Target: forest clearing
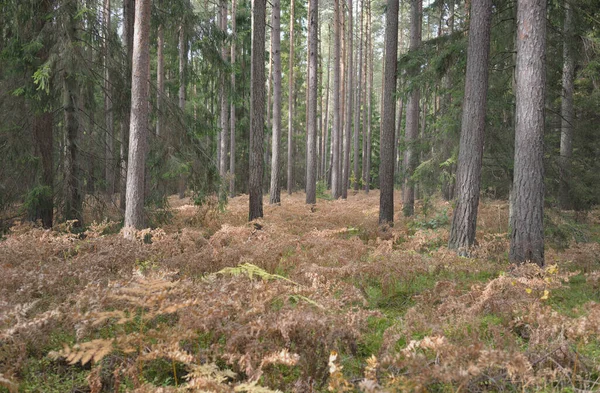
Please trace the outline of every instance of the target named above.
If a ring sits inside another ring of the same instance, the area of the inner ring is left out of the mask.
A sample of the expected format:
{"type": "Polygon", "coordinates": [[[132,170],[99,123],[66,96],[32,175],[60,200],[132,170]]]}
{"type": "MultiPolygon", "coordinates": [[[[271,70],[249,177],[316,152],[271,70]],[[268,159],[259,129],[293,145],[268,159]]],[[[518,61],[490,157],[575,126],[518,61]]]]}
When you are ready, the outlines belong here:
{"type": "Polygon", "coordinates": [[[63,226],[50,231],[25,224],[15,226],[0,244],[0,377],[1,391],[40,392],[97,392],[106,391],[166,392],[205,391],[291,392],[520,391],[596,391],[600,369],[600,210],[574,216],[569,212],[547,211],[546,269],[533,264],[517,266],[508,263],[508,205],[502,201],[485,199],[480,206],[478,244],[468,259],[447,248],[452,205],[439,199],[417,204],[415,217],[404,218],[398,208],[395,227],[378,227],[378,191],[335,201],[320,199],[316,206],[305,205],[304,194],[282,195],[281,206],[266,204],[264,218],[247,223],[248,196],[233,197],[221,212],[217,203],[195,206],[174,196],[169,198],[171,218],[155,229],[143,231],[136,241],[125,240],[114,223],[92,224],[83,235],[73,235],[63,226]]]}

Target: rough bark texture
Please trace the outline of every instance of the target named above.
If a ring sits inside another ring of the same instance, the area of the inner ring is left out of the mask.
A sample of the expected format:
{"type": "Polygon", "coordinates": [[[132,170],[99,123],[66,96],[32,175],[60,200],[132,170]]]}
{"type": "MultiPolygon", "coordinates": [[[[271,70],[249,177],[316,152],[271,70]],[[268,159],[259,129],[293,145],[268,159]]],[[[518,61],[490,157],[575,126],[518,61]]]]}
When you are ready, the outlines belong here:
{"type": "Polygon", "coordinates": [[[46,188],[46,192],[40,196],[35,214],[30,218],[34,221],[40,219],[44,228],[51,228],[53,224],[53,216],[54,204],[53,206],[54,176],[53,143],[53,112],[43,112],[35,116],[33,120],[33,131],[36,148],[36,154],[41,158],[42,170],[41,185],[46,188]]]}
{"type": "Polygon", "coordinates": [[[109,65],[110,49],[109,40],[111,28],[111,14],[110,12],[111,4],[110,0],[104,0],[103,14],[104,16],[104,103],[105,129],[105,178],[107,194],[112,196],[115,192],[115,173],[114,150],[114,137],[113,114],[111,91],[112,86],[109,69],[109,65]]]}
{"type": "Polygon", "coordinates": [[[334,62],[333,67],[334,71],[333,90],[333,115],[332,138],[332,166],[331,170],[332,178],[332,197],[337,200],[341,195],[341,180],[340,161],[340,139],[342,131],[341,129],[340,108],[340,65],[341,61],[340,50],[341,39],[340,16],[340,0],[334,0],[334,62]]]}
{"type": "MultiPolygon", "coordinates": [[[[236,112],[235,99],[232,99],[230,106],[230,170],[230,177],[229,192],[232,199],[235,195],[235,152],[236,144],[235,146],[236,112]]],[[[235,42],[236,26],[236,0],[232,0],[232,33],[234,37],[231,44],[231,63],[233,69],[236,59],[236,46],[235,42]]],[[[231,74],[231,87],[232,97],[235,97],[235,87],[236,83],[235,74],[235,70],[231,74]]]]}
{"type": "Polygon", "coordinates": [[[544,199],[543,139],[544,129],[545,80],[546,7],[546,0],[519,0],[517,15],[516,105],[515,150],[514,177],[513,190],[515,195],[510,252],[509,257],[512,262],[521,263],[528,261],[543,265],[544,261],[543,207],[544,199]]]}
{"type": "MultiPolygon", "coordinates": [[[[405,174],[403,196],[403,212],[405,216],[412,216],[414,213],[414,204],[415,194],[414,185],[411,179],[413,173],[417,166],[418,156],[416,152],[415,146],[419,130],[418,126],[419,106],[419,101],[420,93],[416,86],[410,93],[407,102],[407,108],[405,132],[405,137],[406,149],[404,157],[404,162],[405,174]]],[[[421,39],[421,20],[422,0],[411,0],[410,44],[408,50],[413,51],[420,47],[421,39]]]]}
{"type": "Polygon", "coordinates": [[[281,173],[280,175],[281,163],[280,155],[281,149],[281,110],[282,104],[281,100],[282,96],[282,71],[280,46],[280,0],[272,0],[272,32],[271,32],[273,64],[273,101],[272,146],[271,167],[270,190],[270,204],[276,204],[280,203],[280,183],[281,173]]]}
{"type": "Polygon", "coordinates": [[[251,95],[250,99],[251,113],[250,145],[249,170],[249,219],[250,221],[263,216],[262,190],[263,168],[263,146],[265,107],[265,36],[266,0],[254,0],[252,18],[253,22],[252,33],[251,74],[251,95]]]}
{"type": "Polygon", "coordinates": [[[363,137],[362,156],[362,177],[363,189],[368,193],[367,172],[367,129],[370,122],[370,118],[368,115],[368,107],[371,100],[370,91],[368,90],[368,86],[370,77],[369,62],[369,57],[371,56],[370,33],[370,0],[367,0],[366,5],[366,10],[367,14],[365,32],[365,39],[364,62],[365,66],[364,75],[365,73],[364,81],[365,99],[364,97],[363,116],[362,133],[363,137]]]}
{"type": "Polygon", "coordinates": [[[130,125],[131,93],[131,73],[133,50],[133,37],[135,9],[135,0],[123,0],[123,14],[124,18],[123,33],[123,37],[126,53],[126,63],[125,67],[126,71],[125,81],[126,85],[124,89],[124,95],[122,104],[125,108],[121,121],[120,136],[120,162],[119,164],[121,173],[120,178],[120,208],[125,213],[126,205],[127,164],[128,156],[129,133],[130,125]]]}
{"type": "Polygon", "coordinates": [[[463,106],[457,177],[458,195],[453,217],[449,243],[449,248],[464,252],[474,244],[480,191],[482,162],[484,143],[488,80],[488,65],[490,45],[491,18],[492,10],[492,0],[481,0],[472,3],[469,34],[465,91],[463,106]]]}
{"type": "Polygon", "coordinates": [[[569,1],[564,1],[565,15],[563,37],[564,35],[563,52],[562,96],[561,107],[561,128],[560,151],[559,168],[560,172],[559,181],[559,200],[561,209],[569,209],[573,208],[570,194],[571,164],[573,149],[572,145],[574,113],[573,107],[574,77],[575,66],[574,51],[572,44],[573,36],[573,12],[569,1]]]}
{"type": "Polygon", "coordinates": [[[329,139],[329,106],[330,84],[331,42],[331,35],[329,29],[329,45],[327,65],[327,73],[325,89],[325,102],[324,111],[322,115],[322,127],[323,141],[321,161],[321,165],[322,171],[321,176],[322,180],[327,178],[327,163],[329,162],[327,159],[328,155],[329,139]]]}
{"type": "Polygon", "coordinates": [[[379,224],[392,224],[394,219],[394,201],[393,197],[394,187],[394,172],[395,148],[394,144],[395,134],[395,113],[396,101],[395,96],[397,76],[398,19],[399,8],[399,4],[398,0],[389,0],[387,5],[386,24],[386,28],[385,32],[386,36],[386,52],[384,74],[384,82],[382,124],[380,136],[380,164],[379,168],[380,198],[379,224]]]}
{"type": "Polygon", "coordinates": [[[369,2],[368,14],[369,22],[369,39],[368,39],[370,50],[369,48],[368,68],[367,101],[367,132],[366,161],[365,181],[364,188],[365,192],[368,193],[371,185],[371,163],[372,141],[372,105],[373,75],[374,45],[372,39],[372,30],[370,0],[369,2]]]}
{"type": "Polygon", "coordinates": [[[131,237],[131,228],[140,229],[144,228],[144,182],[148,119],[148,74],[151,0],[137,0],[135,6],[134,38],[132,67],[131,116],[127,178],[125,224],[125,237],[131,237]]]}
{"type": "Polygon", "coordinates": [[[310,0],[309,27],[309,41],[308,88],[308,113],[307,136],[307,154],[306,177],[306,204],[312,204],[316,203],[316,172],[317,156],[316,151],[317,129],[317,89],[318,85],[317,76],[318,26],[318,0],[310,0]]]}
{"type": "Polygon", "coordinates": [[[289,27],[290,43],[289,64],[288,71],[289,69],[288,86],[288,132],[287,155],[287,191],[290,196],[292,194],[293,186],[293,108],[294,110],[293,100],[294,72],[293,74],[294,60],[294,28],[295,18],[294,14],[295,8],[295,0],[291,0],[290,21],[289,27]]]}

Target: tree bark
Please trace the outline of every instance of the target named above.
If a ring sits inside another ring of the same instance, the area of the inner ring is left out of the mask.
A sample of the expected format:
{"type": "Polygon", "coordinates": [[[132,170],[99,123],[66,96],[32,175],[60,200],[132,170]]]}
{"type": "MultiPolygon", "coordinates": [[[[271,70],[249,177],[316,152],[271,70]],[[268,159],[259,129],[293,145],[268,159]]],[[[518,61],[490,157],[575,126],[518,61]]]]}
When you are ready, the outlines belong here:
{"type": "Polygon", "coordinates": [[[462,254],[466,256],[468,249],[475,244],[476,226],[480,192],[482,163],[484,144],[488,81],[488,69],[492,7],[492,0],[480,0],[472,3],[469,33],[465,90],[462,118],[457,177],[458,195],[453,217],[448,248],[457,249],[462,254]]]}
{"type": "Polygon", "coordinates": [[[574,51],[572,42],[573,38],[573,12],[572,7],[569,1],[565,1],[564,5],[565,13],[564,22],[563,63],[562,86],[561,115],[561,131],[560,148],[559,171],[559,200],[561,209],[570,209],[573,207],[570,193],[571,175],[571,164],[573,149],[572,145],[574,116],[573,103],[575,67],[574,51]]]}
{"type": "Polygon", "coordinates": [[[546,0],[518,0],[517,23],[516,99],[515,154],[513,191],[515,200],[513,216],[511,241],[509,257],[511,261],[516,263],[533,262],[543,267],[544,261],[544,235],[543,230],[544,200],[544,187],[543,148],[545,94],[545,56],[546,34],[546,0]]]}
{"type": "Polygon", "coordinates": [[[340,169],[340,141],[342,132],[340,114],[341,105],[340,100],[340,77],[341,72],[340,68],[341,58],[340,53],[341,37],[340,14],[340,0],[334,0],[334,63],[333,67],[334,71],[333,92],[333,116],[332,139],[332,167],[331,171],[332,175],[332,197],[337,200],[341,195],[342,174],[340,169]]]}
{"type": "Polygon", "coordinates": [[[230,107],[230,175],[229,193],[232,198],[235,196],[235,162],[236,146],[235,144],[236,140],[235,136],[236,122],[236,111],[235,98],[236,78],[234,66],[236,59],[236,0],[232,0],[232,12],[231,16],[232,22],[232,31],[233,37],[231,45],[231,62],[232,66],[231,81],[231,95],[232,97],[230,107]]]}
{"type": "Polygon", "coordinates": [[[369,193],[371,180],[371,166],[372,144],[372,117],[373,73],[374,47],[372,36],[371,1],[369,0],[368,12],[369,26],[369,33],[368,40],[370,49],[369,50],[370,54],[368,58],[368,73],[367,96],[367,132],[366,161],[366,172],[364,189],[366,193],[369,193]]]}
{"type": "Polygon", "coordinates": [[[262,190],[263,168],[263,144],[265,108],[265,36],[266,0],[254,0],[252,18],[253,23],[252,32],[251,75],[251,96],[250,100],[251,112],[250,147],[250,155],[249,166],[250,170],[249,183],[249,220],[252,221],[263,216],[262,190]]]}
{"type": "Polygon", "coordinates": [[[133,48],[131,104],[131,122],[127,176],[125,224],[125,238],[133,237],[132,229],[142,229],[144,225],[144,188],[145,160],[147,145],[148,109],[148,99],[149,95],[148,86],[149,72],[148,74],[151,0],[137,0],[135,4],[135,14],[133,48]]]}
{"type": "Polygon", "coordinates": [[[109,40],[111,28],[111,4],[110,0],[104,0],[103,12],[104,18],[104,106],[105,128],[105,178],[107,195],[112,196],[115,192],[115,173],[114,150],[114,137],[113,114],[111,91],[112,86],[109,69],[109,65],[110,49],[109,40]]]}
{"type": "MultiPolygon", "coordinates": [[[[179,26],[179,42],[178,46],[179,52],[179,91],[178,95],[179,101],[179,107],[183,115],[185,113],[186,97],[185,62],[186,64],[186,48],[185,27],[183,23],[179,26]]],[[[178,181],[178,190],[179,198],[182,199],[185,197],[186,183],[186,178],[184,174],[180,174],[178,181]]],[[[179,146],[183,148],[184,140],[185,130],[182,130],[179,136],[180,141],[179,146]]]]}
{"type": "Polygon", "coordinates": [[[317,129],[317,96],[318,80],[317,76],[318,26],[318,0],[310,0],[309,27],[309,45],[308,49],[309,53],[308,76],[308,113],[307,136],[307,154],[306,177],[306,204],[316,204],[316,168],[317,160],[316,151],[317,129]]]}
{"type": "Polygon", "coordinates": [[[389,0],[387,6],[385,39],[386,43],[386,52],[384,74],[384,82],[382,124],[380,136],[380,164],[379,168],[380,198],[379,224],[393,224],[394,216],[394,201],[393,197],[394,187],[394,171],[395,149],[394,143],[395,139],[395,113],[396,101],[395,97],[397,77],[398,20],[399,6],[398,0],[389,0]]]}
{"type": "MultiPolygon", "coordinates": [[[[403,212],[405,216],[412,216],[414,213],[414,206],[415,192],[413,182],[411,178],[417,166],[418,157],[415,146],[419,131],[418,123],[419,109],[419,101],[420,93],[418,88],[414,87],[409,94],[407,105],[407,110],[405,132],[406,149],[404,159],[405,174],[403,196],[403,212]]],[[[421,22],[422,0],[411,0],[411,12],[410,43],[409,50],[413,51],[417,50],[421,42],[421,22]]],[[[419,70],[412,70],[414,76],[419,70]]]]}
{"type": "Polygon", "coordinates": [[[354,183],[353,188],[355,192],[359,191],[361,175],[359,175],[360,167],[360,135],[359,133],[361,121],[361,104],[362,82],[362,63],[363,41],[363,31],[364,9],[361,9],[359,46],[357,61],[358,65],[358,81],[355,87],[352,88],[356,90],[356,98],[354,114],[353,156],[354,164],[354,183]]]}
{"type": "Polygon", "coordinates": [[[126,209],[126,195],[127,173],[128,149],[129,139],[131,99],[132,64],[133,48],[133,38],[135,5],[135,0],[123,0],[123,39],[126,53],[125,62],[125,68],[126,72],[125,81],[123,103],[122,103],[125,108],[121,121],[120,136],[120,169],[121,173],[120,178],[120,207],[123,213],[126,209]]]}
{"type": "Polygon", "coordinates": [[[280,0],[272,0],[272,22],[271,43],[274,73],[273,74],[273,104],[272,143],[270,190],[270,204],[280,204],[280,177],[281,161],[280,157],[281,147],[281,121],[282,75],[280,35],[280,0]]]}
{"type": "Polygon", "coordinates": [[[157,36],[157,92],[156,107],[157,111],[156,132],[156,137],[161,137],[162,130],[163,112],[163,103],[165,86],[164,81],[164,28],[161,22],[158,27],[157,36]]]}
{"type": "Polygon", "coordinates": [[[350,156],[352,132],[352,119],[354,91],[354,82],[353,53],[354,49],[353,44],[353,9],[352,0],[348,0],[348,38],[346,44],[346,57],[348,66],[345,72],[347,76],[346,81],[345,100],[344,148],[343,165],[342,174],[343,172],[342,187],[342,199],[346,199],[349,186],[350,168],[350,156]]]}
{"type": "Polygon", "coordinates": [[[295,0],[290,0],[291,2],[289,33],[290,37],[289,69],[288,86],[288,134],[287,157],[287,191],[290,196],[292,194],[293,186],[293,114],[294,116],[293,105],[294,69],[294,29],[295,17],[294,13],[295,9],[295,0]]]}

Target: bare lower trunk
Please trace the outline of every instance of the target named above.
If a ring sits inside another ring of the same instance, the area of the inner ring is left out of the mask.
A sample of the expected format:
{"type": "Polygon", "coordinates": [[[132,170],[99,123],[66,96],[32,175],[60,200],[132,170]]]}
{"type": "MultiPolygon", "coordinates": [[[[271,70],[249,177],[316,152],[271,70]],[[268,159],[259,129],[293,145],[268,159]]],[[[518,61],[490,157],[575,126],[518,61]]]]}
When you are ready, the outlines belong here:
{"type": "Polygon", "coordinates": [[[572,203],[570,193],[571,175],[571,164],[573,149],[572,147],[574,114],[573,108],[574,76],[575,68],[574,51],[572,47],[573,23],[573,13],[571,3],[566,0],[564,4],[565,12],[564,29],[562,90],[561,113],[561,128],[560,151],[559,167],[560,173],[559,182],[559,200],[561,209],[572,209],[572,203]]]}
{"type": "MultiPolygon", "coordinates": [[[[185,69],[186,49],[185,34],[185,30],[182,24],[179,29],[179,92],[178,96],[179,100],[179,107],[182,113],[185,113],[186,92],[185,69]]],[[[183,199],[185,195],[186,185],[186,178],[184,174],[180,174],[178,182],[178,190],[179,198],[183,199]]],[[[179,145],[181,149],[184,144],[184,138],[185,130],[182,130],[179,137],[180,141],[179,145]]]]}
{"type": "Polygon", "coordinates": [[[453,217],[449,243],[449,248],[458,250],[462,253],[466,253],[469,248],[474,245],[479,201],[482,163],[484,143],[486,107],[488,84],[488,62],[490,46],[490,36],[492,9],[492,0],[481,0],[472,3],[470,23],[465,92],[461,128],[460,147],[458,161],[457,182],[459,191],[453,217]]]}
{"type": "Polygon", "coordinates": [[[386,52],[384,74],[384,82],[382,124],[380,136],[380,165],[379,169],[380,199],[379,224],[393,224],[394,216],[394,201],[393,196],[395,148],[394,144],[395,138],[395,114],[396,101],[395,97],[397,77],[398,18],[399,8],[399,2],[396,0],[389,0],[387,5],[386,26],[386,52]]]}
{"type": "Polygon", "coordinates": [[[544,200],[544,170],[543,165],[544,151],[543,146],[544,124],[545,90],[546,0],[518,0],[517,15],[516,105],[514,184],[514,206],[511,242],[509,257],[511,261],[516,263],[533,262],[544,265],[544,235],[543,230],[544,200]]]}
{"type": "Polygon", "coordinates": [[[149,40],[151,0],[137,0],[135,6],[134,41],[133,50],[131,104],[131,124],[129,146],[129,155],[127,177],[126,204],[125,221],[124,225],[126,238],[131,236],[131,228],[140,229],[144,227],[144,184],[146,147],[147,143],[148,109],[148,98],[149,94],[148,87],[149,40]]]}
{"type": "MultiPolygon", "coordinates": [[[[235,100],[232,98],[230,106],[230,170],[230,177],[229,192],[232,199],[235,195],[235,147],[236,111],[235,100]]],[[[236,31],[236,0],[232,0],[232,13],[231,17],[232,21],[232,33],[235,37],[236,31]]],[[[232,69],[236,59],[236,46],[234,37],[231,46],[231,59],[232,69]]],[[[232,97],[235,97],[235,88],[236,84],[235,77],[235,71],[232,71],[231,76],[231,87],[232,97]]]]}
{"type": "Polygon", "coordinates": [[[334,67],[333,96],[333,116],[332,139],[332,166],[331,170],[332,178],[331,183],[332,197],[337,200],[341,195],[341,185],[340,156],[340,139],[342,132],[340,114],[340,65],[341,61],[340,52],[341,37],[340,14],[340,0],[334,0],[334,67]]]}
{"type": "Polygon", "coordinates": [[[306,180],[306,204],[312,204],[316,203],[316,167],[317,159],[316,155],[317,121],[317,89],[318,85],[317,76],[317,62],[318,38],[317,34],[318,30],[318,0],[310,0],[309,29],[309,41],[308,88],[308,113],[307,136],[307,157],[306,180]]]}
{"type": "Polygon", "coordinates": [[[270,182],[270,204],[276,204],[280,203],[280,177],[281,161],[280,157],[281,147],[281,108],[282,104],[281,100],[282,92],[282,72],[280,46],[280,0],[272,0],[272,45],[273,66],[274,70],[273,77],[273,104],[272,143],[271,175],[270,182]]]}
{"type": "Polygon", "coordinates": [[[252,32],[251,77],[251,96],[250,100],[251,110],[250,151],[250,160],[249,165],[250,169],[249,186],[249,221],[263,217],[262,190],[263,168],[263,148],[265,97],[265,36],[266,0],[254,0],[252,18],[253,23],[252,32]]]}
{"type": "MultiPolygon", "coordinates": [[[[415,86],[409,95],[407,102],[407,114],[405,132],[406,150],[404,160],[405,174],[403,196],[403,212],[405,216],[412,216],[414,213],[414,203],[415,195],[413,182],[411,178],[417,166],[418,158],[415,145],[417,140],[419,130],[418,126],[419,106],[419,90],[415,86]]],[[[419,47],[421,42],[421,20],[422,0],[411,0],[411,17],[410,40],[410,50],[413,51],[419,47]]],[[[415,75],[419,70],[412,70],[412,74],[415,75]]]]}
{"type": "Polygon", "coordinates": [[[122,104],[125,108],[121,121],[120,134],[120,160],[119,164],[120,170],[120,207],[123,213],[126,209],[126,195],[127,173],[127,167],[129,138],[131,99],[131,70],[133,50],[133,41],[134,19],[135,10],[134,7],[134,0],[123,0],[123,17],[124,21],[123,30],[123,38],[126,52],[125,67],[126,72],[125,81],[124,95],[122,104]]]}
{"type": "Polygon", "coordinates": [[[290,196],[292,194],[293,184],[293,94],[294,78],[293,74],[294,60],[294,26],[295,20],[294,16],[295,0],[291,0],[290,23],[289,29],[290,41],[289,66],[288,89],[288,126],[287,167],[287,191],[290,196]]]}
{"type": "Polygon", "coordinates": [[[342,186],[342,198],[346,199],[349,186],[350,168],[350,156],[352,132],[352,124],[353,98],[354,86],[353,49],[353,11],[352,0],[348,0],[348,37],[346,49],[346,53],[348,65],[346,72],[347,76],[346,82],[347,80],[345,95],[345,129],[343,167],[342,171],[343,175],[342,186]]]}

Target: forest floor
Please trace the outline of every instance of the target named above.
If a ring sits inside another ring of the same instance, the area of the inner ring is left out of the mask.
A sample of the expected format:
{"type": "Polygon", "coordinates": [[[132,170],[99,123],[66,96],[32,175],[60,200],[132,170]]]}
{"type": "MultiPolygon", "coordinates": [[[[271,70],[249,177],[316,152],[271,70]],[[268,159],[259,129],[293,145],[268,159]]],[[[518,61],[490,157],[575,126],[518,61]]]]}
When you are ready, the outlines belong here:
{"type": "Polygon", "coordinates": [[[315,206],[305,205],[305,194],[283,195],[281,206],[264,205],[264,219],[247,223],[248,196],[230,199],[223,212],[215,202],[197,208],[186,199],[169,198],[170,207],[153,216],[159,227],[141,232],[137,241],[123,240],[117,223],[107,222],[91,225],[84,234],[71,234],[65,225],[50,232],[27,224],[16,225],[0,243],[0,392],[96,392],[107,391],[165,392],[202,391],[226,392],[425,391],[455,392],[462,391],[600,391],[600,210],[579,214],[549,210],[546,219],[546,268],[508,264],[508,207],[504,201],[487,200],[481,203],[478,224],[478,244],[470,258],[462,258],[446,248],[452,206],[436,198],[417,205],[417,216],[405,220],[397,204],[395,227],[377,227],[379,192],[349,194],[348,200],[331,201],[320,198],[315,206]]]}

